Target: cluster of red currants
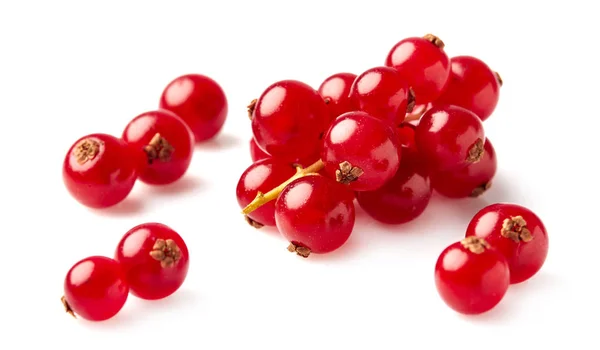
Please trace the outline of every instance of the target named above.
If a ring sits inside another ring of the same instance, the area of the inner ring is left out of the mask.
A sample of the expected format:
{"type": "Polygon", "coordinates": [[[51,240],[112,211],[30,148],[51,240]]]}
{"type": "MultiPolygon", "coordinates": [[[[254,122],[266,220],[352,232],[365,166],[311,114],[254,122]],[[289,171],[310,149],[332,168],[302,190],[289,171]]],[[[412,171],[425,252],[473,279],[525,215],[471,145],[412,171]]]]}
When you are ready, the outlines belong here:
{"type": "Polygon", "coordinates": [[[189,254],[187,246],[179,234],[168,226],[158,223],[146,223],[134,227],[125,234],[118,244],[113,258],[102,256],[91,256],[81,260],[72,266],[66,275],[62,300],[65,310],[73,316],[77,315],[91,321],[102,321],[113,317],[122,309],[130,293],[142,299],[155,300],[166,298],[178,290],[186,278],[189,266],[189,254]]]}
{"type": "Polygon", "coordinates": [[[175,182],[185,174],[191,162],[195,143],[211,139],[222,129],[228,113],[228,103],[223,89],[212,79],[206,76],[197,74],[189,74],[178,77],[168,84],[160,96],[159,109],[140,114],[128,123],[120,138],[102,133],[87,135],[76,141],[68,151],[63,164],[63,177],[66,187],[73,197],[83,205],[93,208],[106,208],[118,204],[129,195],[137,179],[149,185],[165,185],[175,182]]]}
{"type": "MultiPolygon", "coordinates": [[[[488,189],[497,169],[496,154],[491,142],[485,135],[483,123],[496,108],[502,83],[499,75],[480,59],[470,56],[448,57],[444,50],[444,43],[436,36],[429,34],[423,37],[406,38],[392,47],[383,66],[372,67],[361,74],[339,73],[327,78],[317,90],[298,80],[285,80],[274,83],[248,106],[253,135],[249,149],[254,163],[243,172],[236,188],[237,200],[248,222],[254,227],[275,226],[289,242],[288,249],[303,257],[331,252],[341,247],[351,235],[355,222],[355,201],[370,217],[387,224],[402,224],[418,218],[428,206],[433,190],[450,198],[477,197],[488,189]]],[[[489,310],[499,302],[509,285],[529,278],[540,269],[547,255],[548,245],[546,231],[540,220],[528,209],[512,204],[496,204],[483,209],[473,220],[467,232],[467,238],[444,251],[436,267],[436,281],[441,297],[454,309],[463,313],[479,313],[489,310]]]]}

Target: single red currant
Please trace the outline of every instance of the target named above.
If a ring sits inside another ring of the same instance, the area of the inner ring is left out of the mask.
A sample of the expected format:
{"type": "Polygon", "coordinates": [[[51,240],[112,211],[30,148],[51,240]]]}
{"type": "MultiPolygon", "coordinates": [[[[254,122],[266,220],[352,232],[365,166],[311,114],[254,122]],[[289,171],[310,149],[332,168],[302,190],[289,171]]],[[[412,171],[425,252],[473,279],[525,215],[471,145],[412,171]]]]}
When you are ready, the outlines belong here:
{"type": "Polygon", "coordinates": [[[487,119],[495,109],[499,99],[500,88],[502,84],[502,81],[497,73],[493,71],[481,60],[471,56],[458,56],[450,59],[451,72],[446,86],[443,93],[438,98],[434,104],[450,104],[459,106],[467,109],[473,112],[480,117],[482,121],[487,119]]]}
{"type": "Polygon", "coordinates": [[[386,67],[374,67],[364,72],[356,78],[351,88],[350,97],[358,108],[374,117],[387,121],[395,125],[399,124],[405,119],[406,113],[411,111],[414,106],[414,95],[412,91],[401,73],[394,68],[386,67]]]}
{"type": "Polygon", "coordinates": [[[254,139],[255,138],[251,138],[249,147],[250,151],[250,155],[253,163],[254,162],[264,159],[272,157],[271,156],[259,148],[254,139]]]}
{"type": "Polygon", "coordinates": [[[188,74],[178,77],[170,82],[164,90],[161,96],[159,105],[161,109],[165,109],[173,112],[183,119],[190,128],[194,135],[196,143],[207,140],[212,138],[219,133],[225,123],[228,111],[228,102],[225,93],[219,84],[212,79],[206,76],[198,74],[188,74]]]}
{"type": "Polygon", "coordinates": [[[478,197],[490,188],[497,169],[497,160],[495,151],[488,137],[485,142],[483,155],[480,161],[455,170],[443,172],[434,172],[431,176],[432,187],[439,193],[446,197],[453,198],[478,197]]]}
{"type": "Polygon", "coordinates": [[[365,212],[378,221],[388,224],[400,224],[408,222],[415,219],[421,215],[428,205],[431,197],[432,191],[429,178],[426,169],[421,163],[419,156],[416,152],[404,149],[402,159],[399,169],[394,177],[390,180],[382,187],[373,191],[368,191],[356,192],[356,198],[358,203],[365,212]]]}
{"type": "Polygon", "coordinates": [[[426,161],[432,171],[451,171],[480,161],[483,155],[485,138],[483,125],[480,119],[473,113],[461,107],[449,105],[433,107],[422,116],[416,129],[415,139],[419,152],[426,161]]]}
{"type": "Polygon", "coordinates": [[[422,38],[416,37],[406,38],[395,45],[390,51],[386,59],[386,66],[395,68],[405,78],[409,85],[414,91],[416,103],[423,104],[436,100],[442,92],[449,76],[450,69],[449,64],[449,60],[444,50],[444,43],[438,37],[428,34],[422,38]]]}
{"type": "Polygon", "coordinates": [[[363,112],[354,112],[344,113],[334,121],[324,137],[321,158],[325,165],[325,173],[330,177],[343,184],[347,184],[353,191],[371,191],[380,188],[396,174],[400,163],[401,153],[397,137],[388,124],[363,112]]]}
{"type": "Polygon", "coordinates": [[[483,313],[492,309],[503,299],[509,286],[510,275],[507,261],[501,254],[491,247],[489,243],[482,239],[475,237],[469,237],[453,244],[446,248],[438,258],[435,268],[435,281],[438,292],[445,303],[456,312],[469,315],[483,313]]]}
{"type": "Polygon", "coordinates": [[[277,227],[282,235],[291,243],[288,250],[306,258],[311,253],[321,254],[331,252],[341,247],[348,239],[353,229],[355,221],[354,194],[348,188],[328,178],[316,174],[302,177],[291,182],[281,193],[276,202],[275,216],[277,227]]]}
{"type": "Polygon", "coordinates": [[[161,185],[171,183],[181,178],[186,172],[192,160],[194,141],[194,136],[183,120],[173,113],[166,110],[160,110],[143,113],[137,116],[126,126],[122,137],[124,141],[131,145],[133,149],[138,150],[144,159],[140,170],[139,179],[145,183],[161,185]]]}
{"type": "MultiPolygon", "coordinates": [[[[287,163],[276,160],[273,158],[267,158],[258,161],[249,166],[242,174],[237,184],[236,193],[237,200],[240,208],[244,208],[254,200],[259,192],[264,194],[271,190],[290,178],[296,173],[296,169],[287,163]]],[[[272,200],[246,216],[247,222],[257,228],[264,226],[275,226],[275,202],[272,200]]]]}
{"type": "Polygon", "coordinates": [[[122,140],[107,134],[92,134],[81,138],[74,143],[67,153],[63,163],[63,180],[68,191],[79,203],[92,208],[106,208],[114,205],[125,199],[132,190],[138,175],[137,169],[139,162],[135,152],[122,140]]]}
{"type": "Polygon", "coordinates": [[[402,122],[396,129],[396,134],[398,138],[399,145],[404,149],[405,148],[416,151],[416,144],[415,139],[416,125],[409,122],[402,122]]]}
{"type": "Polygon", "coordinates": [[[271,155],[283,161],[293,162],[315,154],[320,147],[322,135],[329,123],[329,113],[326,103],[316,90],[304,83],[293,80],[283,80],[275,83],[268,87],[259,98],[253,108],[252,119],[252,128],[255,140],[259,147],[271,155]]]}
{"type": "Polygon", "coordinates": [[[510,282],[514,284],[522,282],[534,276],[542,267],[547,257],[549,244],[546,228],[539,217],[529,209],[516,204],[506,203],[496,203],[483,208],[475,215],[469,224],[466,233],[467,238],[473,236],[485,239],[507,258],[510,269],[510,282]]]}
{"type": "Polygon", "coordinates": [[[351,73],[337,73],[325,79],[318,89],[319,94],[322,96],[326,103],[330,114],[330,121],[332,121],[340,115],[355,109],[350,98],[350,89],[357,76],[351,73]]]}
{"type": "Polygon", "coordinates": [[[132,294],[142,299],[151,300],[161,299],[169,296],[179,289],[186,279],[189,267],[189,254],[187,246],[179,234],[171,228],[163,224],[157,223],[146,223],[137,226],[128,231],[118,244],[115,254],[115,259],[120,262],[132,294]]]}
{"type": "Polygon", "coordinates": [[[64,294],[62,301],[66,311],[73,316],[77,316],[92,321],[103,321],[112,318],[122,309],[128,297],[129,287],[119,263],[112,259],[100,256],[92,256],[81,260],[71,267],[66,276],[64,283],[64,294]]]}

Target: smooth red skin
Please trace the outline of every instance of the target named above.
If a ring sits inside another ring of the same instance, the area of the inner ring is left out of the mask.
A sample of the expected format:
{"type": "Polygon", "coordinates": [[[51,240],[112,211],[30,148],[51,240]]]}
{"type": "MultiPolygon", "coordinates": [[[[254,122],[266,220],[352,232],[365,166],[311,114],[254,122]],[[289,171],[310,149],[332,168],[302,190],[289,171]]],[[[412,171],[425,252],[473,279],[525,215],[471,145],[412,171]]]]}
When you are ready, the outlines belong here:
{"type": "Polygon", "coordinates": [[[449,246],[440,254],[435,267],[435,283],[439,294],[444,302],[451,308],[460,314],[472,315],[484,313],[495,307],[503,298],[508,290],[510,277],[509,268],[505,258],[498,252],[493,249],[486,249],[482,254],[475,254],[463,247],[462,243],[458,242],[449,246]]]}
{"type": "Polygon", "coordinates": [[[271,156],[262,150],[256,143],[253,137],[250,140],[249,146],[251,158],[253,162],[259,161],[260,160],[270,158],[271,156]]]}
{"type": "Polygon", "coordinates": [[[187,171],[192,160],[194,143],[194,137],[191,131],[185,122],[175,114],[166,110],[160,110],[146,112],[135,117],[126,127],[121,138],[130,145],[135,150],[140,153],[143,159],[139,174],[139,180],[148,184],[157,185],[161,185],[173,183],[182,177],[187,171]],[[144,149],[150,142],[157,132],[174,148],[170,161],[165,162],[156,159],[150,164],[147,159],[144,149]]]}
{"type": "Polygon", "coordinates": [[[340,115],[355,109],[354,105],[350,97],[350,89],[357,76],[356,74],[350,73],[338,73],[329,77],[323,81],[318,90],[319,93],[327,103],[327,107],[330,115],[329,121],[331,122],[340,115]]]}
{"type": "Polygon", "coordinates": [[[366,112],[374,117],[391,122],[396,125],[400,124],[405,118],[407,109],[409,93],[409,86],[405,78],[396,69],[388,67],[374,67],[364,72],[356,78],[351,88],[350,96],[359,110],[366,112]]]}
{"type": "Polygon", "coordinates": [[[417,104],[425,104],[436,100],[442,92],[449,76],[450,70],[449,60],[444,50],[439,48],[427,40],[419,37],[407,38],[397,43],[390,51],[386,59],[386,66],[395,68],[406,80],[408,84],[414,91],[417,104]]]}
{"type": "MultiPolygon", "coordinates": [[[[236,189],[236,195],[239,206],[243,209],[254,200],[258,192],[266,193],[275,188],[293,176],[296,172],[295,168],[288,163],[279,161],[273,158],[268,158],[258,161],[249,166],[242,174],[238,182],[236,189]]],[[[265,226],[275,226],[275,201],[270,201],[260,207],[247,215],[253,220],[265,226]]]]}
{"type": "Polygon", "coordinates": [[[258,99],[253,113],[252,122],[253,135],[258,146],[269,154],[283,161],[294,162],[298,159],[303,159],[316,153],[321,144],[320,139],[322,134],[329,125],[329,113],[326,103],[316,90],[304,83],[293,80],[284,80],[275,83],[268,87],[258,99]]]}
{"type": "Polygon", "coordinates": [[[485,141],[484,129],[481,120],[473,113],[461,107],[449,105],[433,107],[422,116],[416,129],[415,139],[419,152],[429,165],[432,172],[443,171],[449,171],[461,168],[470,164],[467,160],[469,151],[478,139],[485,141]]]}
{"type": "Polygon", "coordinates": [[[374,191],[356,192],[356,198],[358,203],[365,212],[377,221],[387,224],[402,224],[413,220],[420,216],[428,206],[432,192],[430,181],[426,168],[421,163],[418,154],[406,148],[403,152],[403,157],[398,171],[395,176],[382,187],[374,191]]]}
{"type": "Polygon", "coordinates": [[[166,298],[178,290],[185,281],[189,267],[189,251],[182,237],[175,231],[166,225],[158,223],[144,223],[133,228],[126,233],[118,243],[115,254],[115,260],[119,261],[130,288],[130,292],[137,297],[148,300],[156,300],[166,298]],[[173,267],[162,268],[159,260],[153,259],[150,254],[157,239],[172,239],[177,245],[181,251],[181,257],[173,267]]]}
{"type": "Polygon", "coordinates": [[[349,238],[354,226],[355,220],[354,194],[347,187],[321,175],[310,175],[295,180],[282,191],[276,203],[275,217],[278,231],[290,242],[297,246],[309,248],[311,253],[322,254],[334,251],[342,246],[349,238]]]}
{"type": "Polygon", "coordinates": [[[196,142],[200,142],[208,140],[217,135],[221,130],[226,120],[228,112],[228,103],[227,98],[221,86],[214,80],[209,77],[198,74],[188,74],[179,77],[170,82],[164,90],[161,96],[159,105],[161,109],[165,109],[173,112],[183,119],[193,132],[196,142]]]}
{"type": "Polygon", "coordinates": [[[546,228],[539,217],[529,209],[519,205],[510,203],[496,203],[483,208],[473,217],[467,228],[466,236],[475,236],[483,238],[487,241],[506,257],[509,265],[511,274],[510,279],[511,284],[519,283],[527,280],[533,276],[540,270],[544,263],[548,254],[549,244],[546,228]],[[520,215],[527,223],[527,227],[530,231],[533,237],[532,241],[517,243],[501,235],[501,230],[505,219],[520,215]]]}
{"type": "Polygon", "coordinates": [[[334,121],[324,137],[321,158],[325,164],[324,170],[328,177],[335,179],[335,173],[339,168],[339,164],[345,161],[351,162],[352,166],[361,168],[364,172],[359,178],[348,185],[352,191],[371,191],[380,188],[395,175],[400,165],[401,153],[397,138],[392,129],[384,122],[364,112],[354,112],[344,113],[334,121]]]}
{"type": "Polygon", "coordinates": [[[495,73],[481,60],[471,56],[458,56],[450,59],[451,70],[447,84],[443,92],[436,100],[434,104],[448,104],[457,105],[470,110],[480,117],[482,121],[486,120],[493,112],[498,104],[500,91],[500,84],[495,73]]]}
{"type": "Polygon", "coordinates": [[[416,151],[416,143],[415,139],[416,125],[409,122],[402,122],[396,129],[396,134],[398,138],[399,145],[404,148],[408,148],[416,151]]]}
{"type": "Polygon", "coordinates": [[[125,199],[132,190],[138,175],[139,156],[122,140],[110,135],[98,133],[85,136],[76,141],[69,149],[63,161],[63,181],[69,193],[80,203],[88,207],[98,209],[107,208],[117,204],[125,199]],[[97,155],[83,164],[79,164],[74,154],[74,150],[79,142],[87,138],[98,141],[101,145],[97,155]]]}
{"type": "Polygon", "coordinates": [[[495,150],[489,139],[486,139],[484,146],[484,153],[480,161],[452,171],[438,172],[431,174],[431,179],[432,187],[440,194],[449,198],[464,198],[471,197],[474,190],[491,182],[495,175],[497,170],[497,160],[495,150]]]}
{"type": "Polygon", "coordinates": [[[103,321],[114,317],[123,307],[128,297],[129,288],[120,265],[117,261],[103,256],[91,256],[80,261],[73,265],[67,274],[64,283],[64,296],[71,309],[77,316],[90,321],[103,321]]]}

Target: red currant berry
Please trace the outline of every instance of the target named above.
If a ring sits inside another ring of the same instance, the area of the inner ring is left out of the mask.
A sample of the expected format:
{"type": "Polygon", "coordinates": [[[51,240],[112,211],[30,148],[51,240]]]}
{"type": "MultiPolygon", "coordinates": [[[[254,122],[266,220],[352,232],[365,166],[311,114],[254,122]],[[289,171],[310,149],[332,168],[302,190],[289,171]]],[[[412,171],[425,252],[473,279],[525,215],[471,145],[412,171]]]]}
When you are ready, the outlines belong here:
{"type": "Polygon", "coordinates": [[[329,112],[323,99],[318,92],[306,84],[295,80],[284,80],[273,84],[264,91],[257,101],[252,113],[252,128],[255,140],[261,149],[273,156],[283,161],[293,162],[315,154],[320,146],[321,137],[329,122],[329,112]]]}
{"type": "Polygon", "coordinates": [[[188,249],[184,241],[178,233],[166,225],[158,223],[146,223],[137,226],[128,231],[118,244],[115,254],[115,259],[120,262],[132,294],[142,299],[155,300],[167,297],[179,289],[186,279],[189,266],[189,254],[188,249]]]}
{"type": "Polygon", "coordinates": [[[446,197],[453,198],[478,197],[491,187],[493,177],[495,176],[497,168],[497,160],[495,151],[489,139],[486,139],[484,146],[484,154],[479,162],[470,164],[462,168],[444,172],[438,172],[431,174],[432,187],[439,193],[446,197]]]}
{"type": "MultiPolygon", "coordinates": [[[[258,161],[248,167],[242,174],[237,184],[236,193],[237,200],[240,208],[244,208],[254,200],[259,192],[264,194],[283,183],[294,175],[297,171],[290,164],[276,160],[272,158],[267,158],[258,161]]],[[[272,200],[246,216],[246,220],[254,227],[259,228],[263,226],[275,226],[275,202],[272,200]]]]}
{"type": "Polygon", "coordinates": [[[482,122],[475,114],[461,107],[449,105],[433,107],[422,116],[416,129],[415,139],[419,152],[426,161],[432,171],[448,171],[461,168],[480,161],[484,152],[485,135],[482,122]]]}
{"type": "Polygon", "coordinates": [[[425,167],[421,164],[417,153],[406,150],[404,150],[400,167],[395,176],[382,187],[374,191],[370,191],[356,192],[357,202],[365,212],[378,221],[387,224],[400,224],[408,222],[415,219],[422,214],[428,205],[431,197],[432,191],[428,174],[425,167]]]}
{"type": "Polygon", "coordinates": [[[396,129],[396,134],[398,138],[399,145],[404,148],[407,148],[416,151],[415,135],[416,129],[416,125],[409,122],[402,122],[396,129]]]}
{"type": "Polygon", "coordinates": [[[252,161],[255,162],[263,159],[270,158],[271,156],[258,147],[254,139],[255,138],[251,138],[249,147],[250,149],[250,153],[252,161]]]}
{"type": "Polygon", "coordinates": [[[375,67],[364,72],[356,78],[351,88],[351,98],[359,109],[375,117],[389,122],[396,125],[402,122],[405,118],[407,111],[411,111],[414,105],[414,96],[403,76],[395,69],[388,67],[375,67]]]}
{"type": "Polygon", "coordinates": [[[139,180],[149,184],[169,184],[181,178],[186,172],[192,160],[194,141],[194,136],[183,120],[173,113],[166,110],[145,112],[134,118],[125,128],[122,138],[136,150],[142,152],[145,159],[140,169],[139,180]]]}
{"type": "Polygon", "coordinates": [[[296,252],[299,256],[307,257],[311,253],[321,254],[331,252],[342,246],[348,239],[353,229],[355,221],[354,195],[348,188],[328,178],[318,175],[308,175],[295,180],[284,188],[276,202],[275,216],[277,227],[282,235],[291,243],[288,249],[292,252],[296,252]]]}
{"type": "Polygon", "coordinates": [[[540,270],[546,259],[549,245],[547,232],[545,226],[537,215],[527,208],[516,204],[504,203],[497,203],[485,207],[475,214],[468,227],[466,233],[466,237],[475,236],[485,239],[507,258],[510,269],[510,282],[514,284],[522,282],[532,277],[540,270]]]}
{"type": "Polygon", "coordinates": [[[353,191],[371,191],[380,188],[395,175],[399,167],[401,155],[401,151],[398,145],[397,137],[386,123],[363,112],[349,112],[340,116],[334,121],[324,137],[321,158],[325,164],[325,172],[330,177],[343,184],[347,184],[353,191]]]}
{"type": "Polygon", "coordinates": [[[62,301],[66,311],[73,316],[77,316],[92,321],[101,321],[109,319],[116,315],[123,307],[128,297],[129,287],[119,263],[112,259],[100,256],[91,256],[78,262],[68,271],[64,283],[64,294],[62,301]]]}
{"type": "Polygon", "coordinates": [[[332,121],[340,115],[347,112],[354,110],[354,107],[350,98],[350,89],[357,76],[351,73],[337,73],[325,79],[318,89],[319,94],[322,96],[326,103],[329,111],[330,116],[329,120],[332,121]]]}
{"type": "Polygon", "coordinates": [[[107,208],[120,202],[128,196],[134,185],[138,175],[137,169],[138,159],[132,149],[122,140],[107,134],[90,134],[76,141],[68,151],[63,163],[63,178],[66,188],[73,197],[82,204],[92,208],[107,208]]]}
{"type": "Polygon", "coordinates": [[[450,62],[451,68],[451,72],[446,86],[443,92],[434,103],[439,104],[450,104],[459,106],[467,109],[473,112],[480,117],[482,121],[487,119],[495,109],[499,99],[500,89],[502,82],[498,74],[493,71],[482,61],[474,57],[468,56],[460,56],[451,58],[450,62]]]}
{"type": "Polygon", "coordinates": [[[179,77],[170,82],[164,90],[161,96],[159,105],[161,109],[165,109],[173,112],[183,119],[191,129],[195,137],[195,141],[199,142],[211,139],[220,132],[225,122],[228,111],[228,102],[225,93],[219,84],[212,79],[206,76],[198,74],[187,74],[179,77]]]}
{"type": "Polygon", "coordinates": [[[443,49],[445,44],[438,38],[430,34],[422,38],[417,37],[407,38],[396,44],[390,51],[386,59],[386,66],[396,68],[406,80],[408,84],[414,91],[416,102],[420,104],[424,104],[434,101],[441,94],[450,73],[449,60],[443,49]]]}
{"type": "Polygon", "coordinates": [[[510,280],[508,264],[505,258],[484,240],[476,237],[470,237],[449,246],[440,254],[435,267],[435,281],[438,292],[445,303],[456,312],[469,315],[483,313],[492,309],[502,300],[508,289],[510,280]]]}

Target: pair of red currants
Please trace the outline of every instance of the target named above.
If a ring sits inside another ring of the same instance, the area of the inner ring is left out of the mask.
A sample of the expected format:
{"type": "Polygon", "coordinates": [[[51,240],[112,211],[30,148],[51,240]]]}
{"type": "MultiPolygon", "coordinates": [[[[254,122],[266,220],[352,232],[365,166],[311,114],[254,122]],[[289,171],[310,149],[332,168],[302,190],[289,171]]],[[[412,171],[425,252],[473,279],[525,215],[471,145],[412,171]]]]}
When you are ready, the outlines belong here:
{"type": "Polygon", "coordinates": [[[159,223],[146,223],[137,226],[128,231],[119,242],[114,255],[114,259],[102,256],[92,256],[81,260],[72,266],[66,275],[62,300],[65,310],[73,316],[77,315],[82,318],[92,321],[102,321],[112,318],[122,309],[130,293],[142,299],[155,300],[166,298],[178,290],[186,278],[189,267],[189,254],[187,246],[181,236],[170,227],[159,223]]]}
{"type": "Polygon", "coordinates": [[[83,205],[93,208],[106,208],[117,204],[124,200],[131,192],[137,179],[150,185],[165,185],[175,182],[185,174],[191,162],[195,143],[211,139],[222,129],[228,112],[228,105],[224,91],[212,78],[198,74],[187,74],[179,77],[170,82],[161,94],[159,105],[159,109],[140,114],[128,123],[121,138],[101,133],[84,136],[75,142],[68,151],[63,163],[63,177],[66,187],[72,196],[83,205]]]}

